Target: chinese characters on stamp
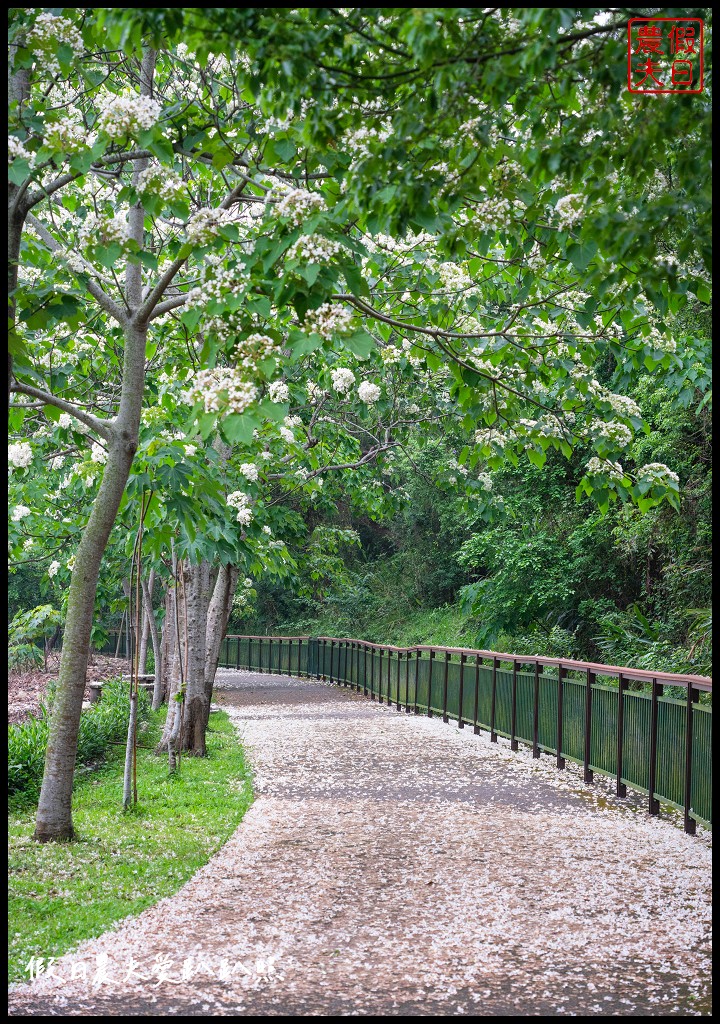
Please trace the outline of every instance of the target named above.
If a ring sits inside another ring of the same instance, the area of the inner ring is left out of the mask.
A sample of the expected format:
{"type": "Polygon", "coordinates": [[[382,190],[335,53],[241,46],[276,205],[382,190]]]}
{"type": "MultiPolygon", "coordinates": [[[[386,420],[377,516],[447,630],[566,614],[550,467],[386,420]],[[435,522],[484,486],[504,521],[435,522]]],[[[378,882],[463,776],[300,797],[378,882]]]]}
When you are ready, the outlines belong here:
{"type": "Polygon", "coordinates": [[[701,18],[686,18],[650,17],[646,18],[632,18],[628,23],[628,91],[635,93],[655,94],[668,93],[698,93],[703,90],[704,68],[704,25],[701,18]]]}

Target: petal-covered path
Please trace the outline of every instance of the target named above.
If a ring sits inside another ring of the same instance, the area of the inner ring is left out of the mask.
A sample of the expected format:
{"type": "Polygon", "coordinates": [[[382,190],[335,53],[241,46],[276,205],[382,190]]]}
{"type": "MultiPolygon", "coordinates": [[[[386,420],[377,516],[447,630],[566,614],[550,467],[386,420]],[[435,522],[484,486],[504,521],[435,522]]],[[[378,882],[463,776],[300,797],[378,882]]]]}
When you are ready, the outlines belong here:
{"type": "Polygon", "coordinates": [[[639,796],[616,802],[606,781],[585,788],[574,765],[559,773],[548,756],[533,761],[530,753],[424,717],[408,715],[327,684],[221,671],[217,698],[236,720],[255,772],[256,799],[232,839],[180,892],[58,961],[55,975],[13,988],[10,1011],[15,1015],[325,1015],[496,1016],[623,1015],[684,1016],[709,1014],[710,849],[708,833],[688,837],[673,821],[647,818],[639,796]]]}

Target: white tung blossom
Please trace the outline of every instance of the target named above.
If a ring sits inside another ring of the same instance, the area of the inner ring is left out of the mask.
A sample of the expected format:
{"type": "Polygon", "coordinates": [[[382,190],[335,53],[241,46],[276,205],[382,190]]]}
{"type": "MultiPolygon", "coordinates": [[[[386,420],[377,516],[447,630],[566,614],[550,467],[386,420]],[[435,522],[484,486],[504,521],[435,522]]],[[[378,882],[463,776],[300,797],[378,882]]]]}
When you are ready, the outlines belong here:
{"type": "Polygon", "coordinates": [[[259,475],[259,471],[257,466],[253,463],[243,463],[240,467],[239,472],[248,480],[252,482],[257,482],[259,475]]]}
{"type": "Polygon", "coordinates": [[[233,221],[233,212],[219,208],[203,208],[193,213],[186,224],[187,241],[194,245],[202,246],[210,243],[217,235],[222,226],[233,221]]]}
{"type": "Polygon", "coordinates": [[[8,134],[8,163],[12,163],[16,159],[24,159],[28,161],[32,167],[34,161],[35,155],[28,151],[23,142],[15,136],[8,134]]]}
{"type": "Polygon", "coordinates": [[[70,414],[66,413],[62,413],[59,418],[57,422],[59,427],[63,429],[69,429],[73,424],[73,418],[70,414]]]}
{"type": "Polygon", "coordinates": [[[185,396],[189,403],[201,402],[206,413],[219,412],[224,415],[233,413],[238,414],[243,413],[258,396],[257,388],[245,379],[236,368],[219,368],[198,370],[185,396]]]}
{"type": "Polygon", "coordinates": [[[53,561],[48,567],[48,575],[53,578],[57,573],[60,568],[60,563],[57,561],[53,561]]]}
{"type": "Polygon", "coordinates": [[[18,522],[31,514],[31,510],[26,506],[19,504],[14,507],[11,516],[12,521],[18,522]]]}
{"type": "Polygon", "coordinates": [[[281,403],[289,401],[290,395],[288,385],[283,381],[273,381],[268,388],[268,392],[270,400],[275,403],[281,403]]]}
{"type": "Polygon", "coordinates": [[[331,377],[334,390],[339,394],[343,395],[347,393],[354,384],[356,379],[354,373],[349,369],[341,367],[331,370],[331,377]]]}
{"type": "Polygon", "coordinates": [[[315,310],[308,311],[304,325],[306,329],[316,333],[326,340],[332,340],[334,336],[346,334],[352,329],[352,311],[339,304],[325,303],[315,310]]]}
{"type": "Polygon", "coordinates": [[[370,404],[377,402],[381,395],[381,390],[378,385],[364,380],[358,387],[358,395],[361,401],[370,404]]]}
{"type": "Polygon", "coordinates": [[[107,462],[107,451],[98,443],[94,443],[91,448],[91,461],[101,464],[107,462]]]}
{"type": "Polygon", "coordinates": [[[604,475],[614,482],[622,482],[625,475],[622,465],[618,462],[607,460],[602,460],[596,456],[589,459],[586,468],[587,475],[604,475]]]}
{"type": "Polygon", "coordinates": [[[637,475],[638,479],[644,479],[656,483],[668,484],[667,483],[679,484],[679,476],[666,465],[659,463],[651,463],[640,467],[637,471],[637,475]]]}
{"type": "Polygon", "coordinates": [[[288,259],[298,260],[312,264],[319,263],[325,263],[343,251],[343,246],[338,242],[318,234],[301,235],[287,251],[286,255],[288,259]]]}
{"type": "Polygon", "coordinates": [[[162,109],[162,105],[149,96],[142,95],[126,90],[122,94],[105,96],[100,101],[101,110],[98,119],[98,127],[113,139],[121,139],[129,135],[134,136],[153,127],[159,119],[162,109]]]}
{"type": "Polygon", "coordinates": [[[56,52],[60,45],[67,45],[72,49],[74,58],[81,57],[84,51],[82,36],[78,28],[68,19],[43,10],[37,17],[27,36],[27,46],[47,73],[56,74],[60,72],[60,67],[56,52]]]}
{"type": "Polygon", "coordinates": [[[8,444],[8,461],[10,465],[19,468],[27,468],[31,463],[33,456],[32,449],[29,443],[25,442],[8,444]]]}
{"type": "Polygon", "coordinates": [[[326,210],[325,200],[317,193],[312,193],[302,189],[293,189],[281,196],[273,207],[273,212],[276,216],[288,218],[293,226],[299,226],[312,214],[326,210]]]}
{"type": "Polygon", "coordinates": [[[569,194],[558,199],[555,208],[555,213],[557,217],[559,226],[561,230],[566,230],[570,228],[583,218],[583,209],[585,200],[583,196],[579,194],[569,194]]]}

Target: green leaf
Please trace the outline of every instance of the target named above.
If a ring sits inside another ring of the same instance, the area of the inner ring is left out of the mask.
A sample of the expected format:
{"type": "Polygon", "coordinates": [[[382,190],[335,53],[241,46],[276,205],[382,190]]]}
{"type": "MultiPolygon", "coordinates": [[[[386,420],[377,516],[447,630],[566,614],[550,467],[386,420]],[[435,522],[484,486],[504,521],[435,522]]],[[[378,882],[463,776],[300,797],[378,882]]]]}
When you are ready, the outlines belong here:
{"type": "Polygon", "coordinates": [[[248,414],[231,414],[223,419],[220,423],[221,430],[228,442],[233,443],[248,443],[252,440],[253,432],[258,426],[258,419],[248,414]]]}
{"type": "Polygon", "coordinates": [[[366,359],[377,345],[372,336],[365,331],[359,331],[351,335],[342,339],[344,347],[351,351],[354,355],[360,359],[366,359]]]}
{"type": "Polygon", "coordinates": [[[586,270],[593,258],[597,252],[597,244],[593,239],[568,246],[566,253],[567,257],[575,268],[580,271],[586,270]]]}

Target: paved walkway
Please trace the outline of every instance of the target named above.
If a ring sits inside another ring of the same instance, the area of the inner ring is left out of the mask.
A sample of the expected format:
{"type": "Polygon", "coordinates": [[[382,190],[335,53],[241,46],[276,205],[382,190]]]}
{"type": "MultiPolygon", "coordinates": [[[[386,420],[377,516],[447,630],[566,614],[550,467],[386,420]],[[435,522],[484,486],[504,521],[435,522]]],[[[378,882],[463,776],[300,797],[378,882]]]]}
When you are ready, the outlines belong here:
{"type": "Polygon", "coordinates": [[[408,715],[327,684],[223,671],[217,698],[236,720],[256,773],[256,799],[231,841],[179,893],[60,960],[58,968],[71,982],[44,978],[13,990],[14,1015],[523,1016],[598,1015],[692,1016],[709,1014],[709,836],[687,837],[674,822],[647,818],[638,799],[616,802],[607,784],[584,787],[574,766],[559,774],[548,756],[539,759],[437,721],[408,715]],[[106,979],[94,984],[100,964],[106,979]]]}

